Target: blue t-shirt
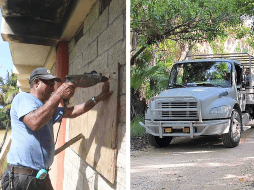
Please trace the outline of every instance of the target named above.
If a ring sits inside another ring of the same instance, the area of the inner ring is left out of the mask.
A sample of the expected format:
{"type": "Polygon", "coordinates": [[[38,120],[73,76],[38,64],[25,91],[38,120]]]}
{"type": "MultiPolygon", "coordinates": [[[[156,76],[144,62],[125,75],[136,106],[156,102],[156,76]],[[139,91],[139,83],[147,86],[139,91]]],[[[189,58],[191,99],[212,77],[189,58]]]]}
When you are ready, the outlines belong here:
{"type": "Polygon", "coordinates": [[[17,95],[13,100],[10,113],[11,117],[12,134],[12,141],[10,149],[7,156],[7,163],[14,165],[18,165],[32,168],[37,170],[44,169],[48,169],[52,164],[54,159],[55,149],[54,141],[53,124],[60,120],[63,113],[64,108],[59,106],[53,116],[46,125],[37,131],[32,131],[23,121],[23,117],[29,113],[43,106],[43,103],[36,97],[29,93],[22,92],[17,95]]]}

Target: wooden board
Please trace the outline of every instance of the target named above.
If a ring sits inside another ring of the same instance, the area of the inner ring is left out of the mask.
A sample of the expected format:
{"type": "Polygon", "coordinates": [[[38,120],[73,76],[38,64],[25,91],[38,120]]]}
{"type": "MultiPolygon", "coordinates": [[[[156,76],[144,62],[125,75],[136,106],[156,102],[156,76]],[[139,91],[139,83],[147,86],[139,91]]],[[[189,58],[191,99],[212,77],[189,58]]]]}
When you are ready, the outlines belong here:
{"type": "MultiPolygon", "coordinates": [[[[119,105],[117,100],[119,95],[118,88],[118,74],[114,74],[113,77],[109,71],[103,71],[103,75],[108,77],[110,74],[110,90],[114,92],[109,99],[103,102],[99,102],[93,109],[86,113],[74,119],[70,119],[69,134],[69,139],[70,139],[76,136],[80,133],[84,134],[84,138],[71,146],[72,149],[84,160],[110,182],[114,183],[115,179],[117,146],[117,141],[118,109],[119,105]]],[[[77,88],[73,97],[74,105],[78,105],[87,101],[92,97],[98,95],[101,91],[103,83],[100,83],[92,87],[86,88],[77,88]]]]}

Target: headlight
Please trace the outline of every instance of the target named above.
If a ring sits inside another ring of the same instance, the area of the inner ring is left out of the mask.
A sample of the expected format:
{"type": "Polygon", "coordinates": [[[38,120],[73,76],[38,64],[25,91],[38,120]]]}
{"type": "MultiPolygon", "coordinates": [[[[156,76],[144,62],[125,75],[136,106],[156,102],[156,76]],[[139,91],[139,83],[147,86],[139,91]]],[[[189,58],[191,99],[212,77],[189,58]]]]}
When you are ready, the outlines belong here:
{"type": "Polygon", "coordinates": [[[215,107],[211,109],[209,113],[212,114],[221,114],[226,113],[229,109],[229,107],[227,106],[222,106],[218,107],[215,107]]]}

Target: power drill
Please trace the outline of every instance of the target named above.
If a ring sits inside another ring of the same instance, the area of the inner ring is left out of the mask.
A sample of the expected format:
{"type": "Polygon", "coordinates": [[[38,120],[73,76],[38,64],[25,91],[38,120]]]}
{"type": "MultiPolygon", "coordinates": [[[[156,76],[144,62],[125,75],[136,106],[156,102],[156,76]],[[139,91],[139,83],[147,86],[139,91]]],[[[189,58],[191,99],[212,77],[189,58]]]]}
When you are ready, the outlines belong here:
{"type": "MultiPolygon", "coordinates": [[[[74,84],[76,87],[87,88],[96,85],[97,83],[104,82],[108,81],[109,79],[108,77],[102,76],[102,73],[98,73],[95,71],[90,72],[92,73],[85,73],[82,75],[67,75],[66,78],[66,82],[70,82],[74,84]]],[[[68,101],[67,99],[64,99],[64,107],[66,108],[68,101]]]]}

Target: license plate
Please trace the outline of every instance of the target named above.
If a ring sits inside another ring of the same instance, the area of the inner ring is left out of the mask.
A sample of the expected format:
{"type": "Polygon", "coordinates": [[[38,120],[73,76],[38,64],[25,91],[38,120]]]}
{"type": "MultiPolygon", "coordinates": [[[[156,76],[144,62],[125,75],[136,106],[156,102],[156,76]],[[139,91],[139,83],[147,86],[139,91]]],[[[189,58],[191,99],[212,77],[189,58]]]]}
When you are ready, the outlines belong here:
{"type": "Polygon", "coordinates": [[[167,133],[171,133],[172,132],[172,128],[164,128],[164,132],[167,133]]]}

